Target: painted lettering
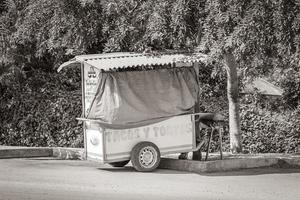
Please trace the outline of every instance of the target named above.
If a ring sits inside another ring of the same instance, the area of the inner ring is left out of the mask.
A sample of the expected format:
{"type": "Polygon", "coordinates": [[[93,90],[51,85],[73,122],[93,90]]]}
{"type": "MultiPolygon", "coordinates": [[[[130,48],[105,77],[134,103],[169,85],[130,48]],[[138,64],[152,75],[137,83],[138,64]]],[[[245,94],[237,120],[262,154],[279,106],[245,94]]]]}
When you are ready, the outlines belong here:
{"type": "Polygon", "coordinates": [[[166,134],[166,130],[164,126],[161,126],[160,129],[160,134],[161,136],[165,136],[166,134]]]}
{"type": "Polygon", "coordinates": [[[144,134],[145,132],[145,137],[146,139],[150,137],[149,136],[150,127],[146,127],[144,128],[143,129],[144,134]]]}
{"type": "Polygon", "coordinates": [[[122,141],[123,141],[127,140],[128,134],[124,131],[120,131],[122,141]]]}
{"type": "Polygon", "coordinates": [[[140,138],[139,131],[140,133],[140,129],[134,129],[134,139],[136,139],[140,138]]]}
{"type": "Polygon", "coordinates": [[[128,139],[131,140],[133,139],[133,133],[134,133],[132,129],[128,129],[128,134],[127,132],[128,136],[128,139]]]}
{"type": "Polygon", "coordinates": [[[158,135],[160,128],[158,127],[153,127],[154,133],[155,133],[155,137],[158,137],[158,135]]]}
{"type": "Polygon", "coordinates": [[[128,129],[118,130],[106,130],[106,141],[108,142],[112,142],[116,143],[121,142],[128,142],[136,140],[147,140],[151,141],[151,139],[157,138],[161,137],[163,140],[167,140],[173,138],[175,139],[175,137],[179,139],[185,137],[184,135],[190,135],[192,132],[194,127],[191,121],[184,120],[180,121],[179,119],[172,121],[159,123],[157,124],[139,128],[128,129]]]}

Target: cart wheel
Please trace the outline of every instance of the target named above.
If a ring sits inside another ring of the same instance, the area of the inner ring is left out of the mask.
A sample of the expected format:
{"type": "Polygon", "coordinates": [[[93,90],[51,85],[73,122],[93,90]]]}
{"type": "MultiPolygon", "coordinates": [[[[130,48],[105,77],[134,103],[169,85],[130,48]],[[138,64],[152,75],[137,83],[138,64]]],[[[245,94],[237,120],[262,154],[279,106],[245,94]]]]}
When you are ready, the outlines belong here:
{"type": "Polygon", "coordinates": [[[125,160],[127,161],[123,161],[110,163],[108,164],[114,167],[123,167],[128,164],[128,162],[131,160],[125,160]]]}
{"type": "Polygon", "coordinates": [[[194,151],[193,153],[192,160],[196,160],[201,161],[202,157],[202,154],[200,148],[198,151],[194,151]]]}
{"type": "Polygon", "coordinates": [[[157,168],[160,162],[160,152],[157,146],[154,144],[150,142],[140,142],[142,143],[138,143],[133,149],[131,153],[131,161],[134,168],[138,171],[143,172],[147,172],[152,171],[157,168]]]}

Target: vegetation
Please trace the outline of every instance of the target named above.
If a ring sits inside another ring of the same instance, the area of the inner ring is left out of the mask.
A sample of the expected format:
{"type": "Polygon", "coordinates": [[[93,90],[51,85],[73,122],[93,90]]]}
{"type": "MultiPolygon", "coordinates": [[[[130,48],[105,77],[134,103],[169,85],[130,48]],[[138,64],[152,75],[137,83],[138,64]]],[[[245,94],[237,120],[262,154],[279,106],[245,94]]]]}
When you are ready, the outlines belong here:
{"type": "Polygon", "coordinates": [[[75,55],[119,51],[143,51],[149,48],[153,50],[175,49],[196,50],[210,55],[211,59],[200,71],[202,93],[201,94],[202,110],[222,112],[229,116],[230,140],[226,139],[228,146],[233,152],[239,152],[243,149],[249,152],[297,152],[300,142],[298,120],[300,116],[300,77],[299,73],[300,53],[300,0],[174,0],[17,0],[5,0],[0,2],[0,123],[0,144],[38,146],[82,146],[81,126],[75,119],[80,113],[80,81],[79,72],[75,70],[66,71],[61,74],[56,73],[57,66],[75,55]],[[248,97],[240,96],[238,90],[242,89],[243,84],[257,76],[265,76],[273,83],[282,87],[285,92],[283,98],[265,100],[257,95],[248,97]],[[227,89],[228,98],[223,98],[227,89]]]}
{"type": "Polygon", "coordinates": [[[41,71],[42,70],[34,70],[31,75],[26,78],[20,78],[19,72],[15,71],[2,77],[0,92],[1,92],[0,103],[1,112],[0,119],[1,128],[0,129],[0,144],[23,146],[58,146],[83,147],[83,140],[82,127],[75,118],[81,115],[81,94],[78,88],[80,88],[80,70],[76,70],[68,70],[68,73],[59,74],[41,71]]]}

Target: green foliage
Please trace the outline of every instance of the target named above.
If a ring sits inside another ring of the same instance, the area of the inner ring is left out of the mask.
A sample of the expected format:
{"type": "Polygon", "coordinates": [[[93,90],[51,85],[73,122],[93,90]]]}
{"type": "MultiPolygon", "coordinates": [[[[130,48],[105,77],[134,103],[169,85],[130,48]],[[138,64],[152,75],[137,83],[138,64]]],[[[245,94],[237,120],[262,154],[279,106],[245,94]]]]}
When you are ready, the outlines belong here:
{"type": "Polygon", "coordinates": [[[179,49],[193,48],[197,45],[197,41],[201,26],[200,20],[203,15],[201,11],[204,5],[203,1],[191,0],[178,0],[174,1],[166,0],[124,0],[126,1],[118,0],[106,4],[105,9],[105,21],[104,30],[107,37],[107,41],[105,51],[109,52],[114,51],[142,51],[151,46],[154,50],[167,49],[179,49]]]}
{"type": "Polygon", "coordinates": [[[38,146],[58,146],[83,147],[83,138],[82,129],[75,118],[81,115],[81,94],[78,90],[80,87],[80,73],[78,69],[59,74],[53,73],[47,73],[39,70],[34,72],[26,77],[17,67],[13,67],[9,73],[5,73],[0,81],[0,108],[1,112],[0,119],[0,145],[38,146]]]}
{"type": "Polygon", "coordinates": [[[73,55],[97,52],[101,52],[102,48],[102,25],[103,21],[102,12],[102,6],[98,0],[90,2],[90,1],[84,3],[79,0],[54,0],[50,1],[46,0],[32,0],[23,6],[23,8],[16,13],[15,21],[11,22],[7,30],[12,29],[8,38],[10,43],[9,50],[14,64],[23,67],[29,66],[35,68],[43,68],[51,70],[54,65],[60,63],[73,55]]]}
{"type": "Polygon", "coordinates": [[[285,70],[284,76],[281,77],[281,82],[280,80],[281,86],[284,90],[284,97],[285,107],[289,108],[290,109],[294,109],[300,106],[300,75],[299,68],[295,70],[291,69],[285,70]]]}
{"type": "MultiPolygon", "coordinates": [[[[262,108],[254,102],[249,104],[243,104],[240,111],[243,151],[245,153],[298,153],[300,148],[300,110],[299,106],[296,110],[285,110],[275,109],[272,111],[267,108],[262,108]]],[[[228,128],[228,124],[225,124],[225,129],[223,137],[223,151],[230,151],[230,142],[228,128]]],[[[219,149],[219,137],[217,133],[215,133],[212,141],[211,148],[211,152],[217,152],[219,149]]],[[[216,107],[215,103],[212,107],[216,107]]],[[[263,102],[259,101],[260,105],[263,102]]]]}
{"type": "Polygon", "coordinates": [[[256,105],[250,104],[242,108],[241,116],[243,137],[243,143],[245,151],[251,153],[295,153],[299,151],[300,137],[300,115],[299,110],[292,111],[278,112],[271,112],[265,109],[258,109],[256,105]]]}
{"type": "Polygon", "coordinates": [[[200,68],[199,69],[199,78],[200,98],[199,100],[201,109],[200,107],[201,112],[216,112],[226,114],[228,106],[226,94],[226,73],[224,69],[220,67],[219,68],[217,63],[213,63],[215,64],[201,64],[200,68]]]}
{"type": "Polygon", "coordinates": [[[300,5],[298,0],[278,0],[274,1],[252,0],[218,0],[216,1],[207,1],[205,7],[207,15],[204,25],[204,34],[201,41],[200,49],[211,54],[214,58],[221,59],[223,53],[229,51],[233,51],[240,67],[242,68],[245,76],[256,76],[271,73],[274,68],[289,68],[299,64],[299,55],[300,41],[299,43],[300,19],[300,5]]]}

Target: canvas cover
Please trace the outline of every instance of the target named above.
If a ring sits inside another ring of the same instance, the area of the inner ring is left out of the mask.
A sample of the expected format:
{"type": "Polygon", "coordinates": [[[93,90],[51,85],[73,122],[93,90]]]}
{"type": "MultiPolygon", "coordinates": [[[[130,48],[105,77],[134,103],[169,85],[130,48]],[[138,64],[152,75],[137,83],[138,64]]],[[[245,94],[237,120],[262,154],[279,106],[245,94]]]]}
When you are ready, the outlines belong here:
{"type": "Polygon", "coordinates": [[[112,128],[127,128],[141,126],[160,121],[172,116],[184,114],[193,112],[194,106],[196,102],[198,89],[196,74],[193,67],[181,67],[183,68],[162,69],[142,71],[108,72],[100,73],[100,76],[95,97],[92,102],[90,110],[87,116],[90,119],[97,119],[102,124],[112,128]]]}

